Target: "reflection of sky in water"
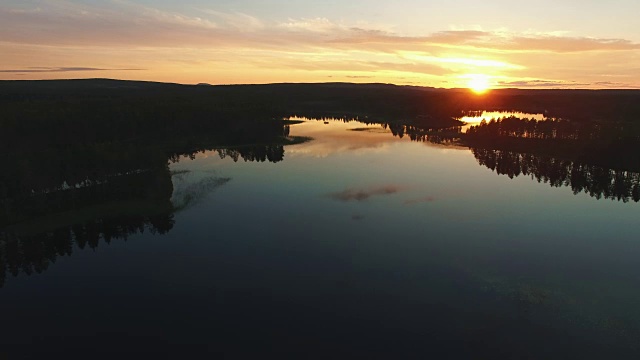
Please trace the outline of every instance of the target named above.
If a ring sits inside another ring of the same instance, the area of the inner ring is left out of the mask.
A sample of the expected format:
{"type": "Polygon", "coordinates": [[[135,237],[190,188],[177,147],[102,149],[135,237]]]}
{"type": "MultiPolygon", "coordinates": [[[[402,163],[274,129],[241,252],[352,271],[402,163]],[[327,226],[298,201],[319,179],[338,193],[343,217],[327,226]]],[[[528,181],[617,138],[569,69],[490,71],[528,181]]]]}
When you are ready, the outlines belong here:
{"type": "Polygon", "coordinates": [[[509,179],[478,165],[471,152],[429,146],[392,137],[389,133],[378,131],[354,131],[350,129],[381,128],[354,122],[332,122],[328,125],[318,120],[292,126],[291,135],[316,137],[315,141],[286,148],[285,161],[277,164],[237,163],[212,157],[202,157],[175,165],[178,169],[187,168],[199,171],[214,169],[221,175],[235,179],[194,210],[193,219],[178,219],[176,233],[183,226],[226,234],[245,244],[285,237],[303,249],[322,249],[322,256],[335,257],[359,276],[366,267],[382,268],[403,273],[418,264],[437,264],[462,271],[506,293],[534,288],[547,300],[578,311],[599,309],[598,316],[640,316],[637,309],[628,307],[629,299],[640,300],[639,279],[628,274],[636,271],[640,248],[635,240],[640,229],[637,219],[640,214],[640,206],[609,201],[597,201],[585,194],[574,195],[565,188],[553,188],[524,177],[509,179]],[[237,228],[231,225],[237,217],[251,219],[252,228],[237,228]],[[215,223],[199,223],[205,214],[215,214],[215,223]]]}
{"type": "MultiPolygon", "coordinates": [[[[286,148],[286,162],[292,157],[303,156],[326,157],[338,153],[362,154],[376,152],[388,152],[393,144],[408,142],[407,138],[402,139],[393,136],[389,129],[385,129],[379,124],[366,124],[356,121],[343,122],[342,120],[325,121],[319,120],[310,120],[293,126],[291,135],[312,137],[313,141],[286,148]]],[[[450,152],[459,149],[428,142],[423,142],[422,146],[437,148],[445,152],[450,152]]]]}
{"type": "Polygon", "coordinates": [[[326,157],[334,153],[349,152],[353,152],[384,151],[388,144],[401,140],[392,136],[390,131],[384,129],[378,124],[367,125],[356,121],[345,122],[339,121],[331,121],[326,125],[324,121],[316,120],[311,120],[292,126],[292,135],[312,137],[314,140],[298,146],[287,147],[286,151],[287,155],[300,156],[304,156],[309,155],[317,157],[326,157]]]}
{"type": "Polygon", "coordinates": [[[485,120],[488,122],[493,119],[497,119],[514,116],[514,117],[521,118],[540,120],[544,120],[546,118],[543,114],[537,113],[539,114],[516,112],[511,112],[489,111],[483,111],[481,115],[477,116],[465,116],[459,119],[467,124],[462,128],[462,132],[466,132],[470,126],[477,125],[483,120],[485,120]]]}
{"type": "MultiPolygon", "coordinates": [[[[585,194],[574,195],[566,188],[553,188],[525,177],[510,179],[479,165],[470,151],[431,146],[393,137],[376,125],[315,121],[291,126],[291,135],[315,137],[311,142],[285,147],[285,160],[277,163],[237,162],[210,152],[171,165],[176,183],[174,197],[201,196],[175,215],[175,228],[165,236],[135,235],[128,240],[64,258],[42,275],[21,282],[21,287],[7,286],[1,293],[9,303],[20,304],[37,316],[55,316],[33,304],[52,283],[68,296],[87,296],[95,311],[81,318],[51,320],[81,329],[84,321],[101,321],[106,330],[117,331],[126,317],[130,334],[146,334],[163,330],[162,336],[177,341],[210,341],[213,331],[219,339],[253,341],[274,331],[289,332],[287,336],[309,336],[369,341],[372,334],[386,334],[401,342],[427,330],[458,340],[470,334],[464,329],[493,327],[489,341],[519,335],[525,346],[539,346],[540,341],[563,343],[563,337],[554,333],[575,335],[587,346],[595,338],[607,342],[610,335],[618,340],[638,334],[632,330],[640,321],[640,281],[639,204],[596,200],[585,194]],[[77,291],[77,282],[96,283],[91,296],[77,291]],[[273,327],[256,336],[254,328],[262,323],[273,327]],[[526,332],[539,326],[545,330],[532,339],[526,332]],[[313,323],[325,330],[315,333],[313,323]]],[[[73,313],[66,296],[48,301],[63,313],[73,313]]],[[[55,331],[44,326],[40,331],[55,331]]]]}

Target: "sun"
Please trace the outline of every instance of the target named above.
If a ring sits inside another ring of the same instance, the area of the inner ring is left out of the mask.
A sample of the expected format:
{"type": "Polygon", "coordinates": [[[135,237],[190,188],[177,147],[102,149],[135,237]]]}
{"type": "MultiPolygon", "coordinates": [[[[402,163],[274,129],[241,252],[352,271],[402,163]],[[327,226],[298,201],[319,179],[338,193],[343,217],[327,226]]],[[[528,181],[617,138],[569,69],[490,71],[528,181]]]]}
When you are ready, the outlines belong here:
{"type": "Polygon", "coordinates": [[[490,80],[488,76],[479,74],[468,75],[467,87],[471,90],[477,94],[482,94],[488,91],[491,87],[490,80]]]}

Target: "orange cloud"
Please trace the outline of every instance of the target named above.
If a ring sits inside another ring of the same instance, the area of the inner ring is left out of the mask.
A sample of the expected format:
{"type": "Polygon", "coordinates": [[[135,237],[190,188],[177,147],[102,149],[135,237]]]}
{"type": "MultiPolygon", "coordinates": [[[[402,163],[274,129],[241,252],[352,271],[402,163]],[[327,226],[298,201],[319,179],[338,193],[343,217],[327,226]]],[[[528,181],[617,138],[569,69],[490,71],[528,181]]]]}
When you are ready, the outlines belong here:
{"type": "Polygon", "coordinates": [[[130,77],[125,69],[149,69],[134,76],[161,81],[226,83],[301,81],[322,81],[330,76],[335,82],[353,79],[404,84],[414,83],[432,86],[464,86],[463,78],[467,74],[484,74],[500,86],[537,86],[541,87],[568,86],[615,86],[632,87],[640,84],[640,45],[629,40],[566,36],[555,33],[511,33],[506,31],[450,30],[419,36],[400,35],[386,29],[352,25],[323,18],[291,19],[282,22],[266,21],[244,13],[200,9],[196,16],[165,11],[117,0],[107,5],[85,5],[61,1],[44,2],[37,8],[0,6],[0,50],[3,55],[0,64],[1,74],[15,74],[14,70],[45,67],[72,71],[23,71],[19,73],[34,77],[63,72],[78,74],[88,71],[80,68],[91,68],[108,76],[130,77]]]}
{"type": "Polygon", "coordinates": [[[194,46],[241,46],[264,47],[300,45],[332,47],[341,44],[351,44],[354,49],[363,49],[357,45],[370,44],[385,45],[378,49],[390,51],[402,50],[407,46],[432,45],[463,46],[509,50],[534,50],[563,52],[592,51],[639,50],[640,45],[624,39],[605,39],[540,35],[522,36],[500,32],[461,30],[444,31],[425,36],[404,36],[377,29],[367,29],[334,23],[325,18],[290,20],[286,22],[268,24],[255,17],[240,13],[228,13],[206,9],[201,10],[203,17],[187,16],[123,2],[113,8],[66,3],[50,2],[45,7],[28,10],[22,9],[0,8],[0,20],[3,24],[0,35],[4,42],[10,42],[46,45],[125,46],[189,47],[194,46]],[[217,21],[203,16],[214,17],[217,21]]]}
{"type": "Polygon", "coordinates": [[[69,72],[73,72],[112,71],[139,71],[145,69],[111,69],[103,68],[81,67],[29,67],[24,69],[8,69],[0,70],[0,73],[52,73],[69,72]]]}

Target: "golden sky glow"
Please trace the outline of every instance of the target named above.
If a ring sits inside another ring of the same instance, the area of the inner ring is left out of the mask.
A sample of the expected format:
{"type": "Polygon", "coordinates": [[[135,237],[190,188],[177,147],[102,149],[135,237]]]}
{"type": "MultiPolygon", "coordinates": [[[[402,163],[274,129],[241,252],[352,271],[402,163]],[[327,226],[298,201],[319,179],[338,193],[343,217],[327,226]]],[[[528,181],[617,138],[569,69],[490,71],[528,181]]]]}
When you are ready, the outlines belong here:
{"type": "Polygon", "coordinates": [[[492,86],[490,79],[488,76],[481,74],[470,74],[466,76],[468,80],[467,83],[467,87],[473,91],[477,94],[482,94],[489,90],[492,86]]]}
{"type": "Polygon", "coordinates": [[[362,11],[340,4],[335,14],[315,3],[291,2],[221,1],[214,4],[203,0],[165,1],[26,1],[8,0],[0,5],[0,79],[37,79],[101,77],[189,83],[205,82],[214,84],[290,82],[378,82],[443,87],[640,88],[640,34],[619,17],[640,8],[635,2],[622,0],[610,2],[619,18],[604,18],[608,9],[593,1],[574,2],[573,12],[561,7],[550,8],[550,17],[558,16],[557,28],[542,20],[525,17],[538,8],[523,9],[519,23],[499,12],[504,7],[501,1],[485,2],[485,10],[478,8],[473,1],[457,1],[459,8],[470,12],[449,13],[449,4],[427,6],[422,2],[407,0],[398,9],[385,7],[388,2],[354,2],[363,6],[362,11]],[[493,11],[495,19],[480,16],[468,17],[474,12],[493,11]],[[584,15],[591,15],[592,29],[584,21],[584,15]],[[481,21],[461,25],[459,21],[481,21]],[[414,18],[415,14],[424,14],[424,18],[414,18]]]}
{"type": "MultiPolygon", "coordinates": [[[[347,152],[363,153],[370,152],[389,152],[389,146],[396,143],[410,141],[409,137],[400,138],[392,134],[391,130],[382,128],[380,124],[365,125],[359,122],[344,122],[340,120],[328,120],[329,124],[325,124],[322,120],[292,117],[291,120],[303,120],[304,123],[291,125],[291,134],[295,136],[304,136],[313,138],[314,140],[300,144],[286,147],[287,157],[305,156],[326,157],[347,152]]],[[[423,145],[449,152],[468,148],[441,145],[430,142],[424,142],[423,145]]]]}

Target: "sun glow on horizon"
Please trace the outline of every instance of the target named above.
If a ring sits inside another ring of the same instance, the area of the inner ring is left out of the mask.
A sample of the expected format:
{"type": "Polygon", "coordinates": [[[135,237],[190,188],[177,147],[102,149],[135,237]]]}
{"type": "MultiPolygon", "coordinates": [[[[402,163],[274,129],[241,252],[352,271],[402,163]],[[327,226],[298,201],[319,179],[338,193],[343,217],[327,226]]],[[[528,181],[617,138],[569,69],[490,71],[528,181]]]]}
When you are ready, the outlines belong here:
{"type": "Polygon", "coordinates": [[[479,74],[472,74],[466,76],[467,80],[467,87],[472,91],[477,94],[482,94],[487,92],[492,87],[490,79],[487,75],[479,74]]]}

